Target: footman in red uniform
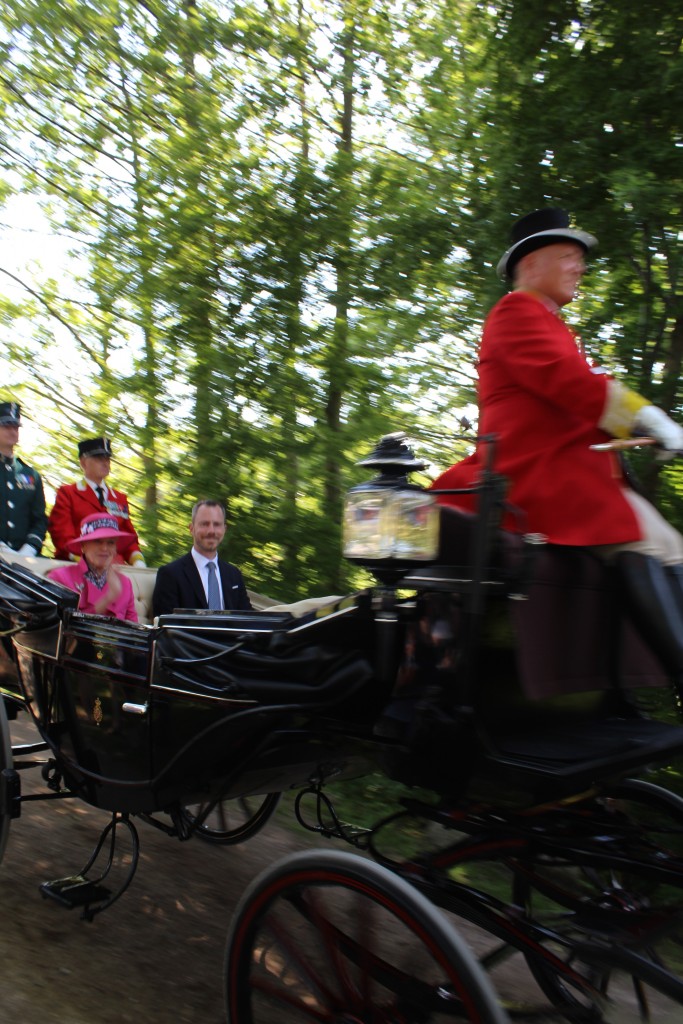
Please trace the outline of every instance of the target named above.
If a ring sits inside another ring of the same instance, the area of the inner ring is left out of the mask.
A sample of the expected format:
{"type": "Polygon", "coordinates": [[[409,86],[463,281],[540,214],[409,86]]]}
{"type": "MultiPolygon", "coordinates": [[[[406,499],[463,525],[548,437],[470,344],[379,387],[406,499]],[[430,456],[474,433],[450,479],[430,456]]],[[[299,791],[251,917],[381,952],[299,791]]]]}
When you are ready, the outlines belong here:
{"type": "Polygon", "coordinates": [[[84,479],[76,483],[61,486],[57,491],[54,506],[50,514],[48,528],[55,547],[55,559],[78,560],[68,544],[80,536],[81,523],[84,518],[97,512],[105,512],[115,519],[119,530],[130,537],[130,544],[117,554],[116,561],[138,566],[146,565],[137,534],[131,521],[128,500],[126,494],[109,486],[105,480],[110,471],[112,452],[111,442],[107,437],[82,440],[78,445],[79,461],[84,474],[84,479]]]}

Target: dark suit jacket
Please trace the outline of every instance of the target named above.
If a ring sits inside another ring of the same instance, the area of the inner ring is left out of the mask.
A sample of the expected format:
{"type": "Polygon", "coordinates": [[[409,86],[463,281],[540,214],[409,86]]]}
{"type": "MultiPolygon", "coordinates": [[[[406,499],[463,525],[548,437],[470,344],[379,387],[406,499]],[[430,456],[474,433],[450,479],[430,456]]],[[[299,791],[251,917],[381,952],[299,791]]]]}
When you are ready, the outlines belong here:
{"type": "MultiPolygon", "coordinates": [[[[200,576],[191,553],[189,553],[158,569],[152,601],[153,616],[170,613],[179,608],[198,609],[207,609],[208,605],[200,576]]],[[[233,564],[218,560],[225,609],[235,610],[250,609],[252,608],[241,572],[233,564]]]]}

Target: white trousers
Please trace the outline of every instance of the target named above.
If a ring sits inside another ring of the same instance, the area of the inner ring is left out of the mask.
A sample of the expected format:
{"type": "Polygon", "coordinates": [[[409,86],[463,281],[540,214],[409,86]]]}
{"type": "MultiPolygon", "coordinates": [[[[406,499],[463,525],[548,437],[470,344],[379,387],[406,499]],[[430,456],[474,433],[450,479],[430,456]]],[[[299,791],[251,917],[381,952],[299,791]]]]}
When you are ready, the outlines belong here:
{"type": "Polygon", "coordinates": [[[636,515],[642,534],[641,540],[619,544],[595,545],[590,548],[610,562],[620,551],[633,551],[654,557],[665,565],[683,564],[683,536],[641,495],[629,488],[625,488],[623,493],[636,515]]]}

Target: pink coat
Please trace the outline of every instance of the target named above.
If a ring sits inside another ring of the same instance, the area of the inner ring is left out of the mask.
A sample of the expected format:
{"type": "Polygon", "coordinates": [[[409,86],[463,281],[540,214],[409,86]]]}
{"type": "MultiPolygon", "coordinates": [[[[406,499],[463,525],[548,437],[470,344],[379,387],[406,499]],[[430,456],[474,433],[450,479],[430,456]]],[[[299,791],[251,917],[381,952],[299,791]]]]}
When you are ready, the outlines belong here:
{"type": "MultiPolygon", "coordinates": [[[[74,564],[57,568],[47,574],[49,578],[80,594],[78,611],[94,614],[95,604],[109,588],[105,587],[105,591],[100,591],[94,584],[84,578],[88,567],[86,561],[82,557],[79,562],[74,564]]],[[[132,585],[129,579],[121,573],[119,577],[122,585],[121,593],[107,605],[105,614],[113,618],[123,619],[138,622],[138,617],[135,607],[132,585]]]]}

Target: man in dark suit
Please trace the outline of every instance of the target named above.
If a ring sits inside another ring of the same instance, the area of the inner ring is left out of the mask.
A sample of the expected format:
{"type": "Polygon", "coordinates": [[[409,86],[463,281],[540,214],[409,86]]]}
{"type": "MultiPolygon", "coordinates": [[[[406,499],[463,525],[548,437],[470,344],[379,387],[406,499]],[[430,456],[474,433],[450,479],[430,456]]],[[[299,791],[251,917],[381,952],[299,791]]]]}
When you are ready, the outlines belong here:
{"type": "Polygon", "coordinates": [[[197,502],[193,508],[190,529],[193,539],[193,547],[189,553],[158,569],[152,602],[154,616],[170,613],[177,609],[243,610],[252,608],[241,572],[233,565],[218,559],[217,552],[226,532],[225,509],[220,502],[208,499],[197,502]]]}

